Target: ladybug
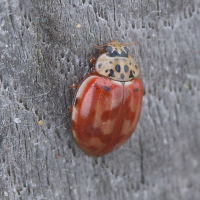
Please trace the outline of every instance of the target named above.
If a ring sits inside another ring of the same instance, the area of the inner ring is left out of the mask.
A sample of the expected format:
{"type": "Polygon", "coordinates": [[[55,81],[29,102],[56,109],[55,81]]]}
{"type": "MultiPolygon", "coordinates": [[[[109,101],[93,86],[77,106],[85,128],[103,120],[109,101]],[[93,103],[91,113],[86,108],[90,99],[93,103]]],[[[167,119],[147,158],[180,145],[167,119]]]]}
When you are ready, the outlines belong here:
{"type": "Polygon", "coordinates": [[[102,46],[93,46],[99,49],[102,53],[96,62],[92,56],[91,62],[96,65],[95,66],[92,71],[87,75],[79,86],[72,106],[71,107],[71,125],[73,137],[78,147],[88,155],[94,157],[102,156],[115,150],[125,143],[132,134],[135,129],[139,119],[141,109],[143,94],[143,85],[138,77],[140,72],[135,60],[128,54],[127,46],[133,44],[121,44],[116,41],[112,41],[102,46]]]}

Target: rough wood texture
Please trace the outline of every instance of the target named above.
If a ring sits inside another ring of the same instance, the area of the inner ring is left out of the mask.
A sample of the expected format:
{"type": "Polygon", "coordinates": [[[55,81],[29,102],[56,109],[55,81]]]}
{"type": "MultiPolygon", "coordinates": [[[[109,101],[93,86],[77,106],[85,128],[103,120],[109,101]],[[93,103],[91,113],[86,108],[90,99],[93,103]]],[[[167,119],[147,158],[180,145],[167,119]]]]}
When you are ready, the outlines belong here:
{"type": "Polygon", "coordinates": [[[200,62],[200,4],[199,0],[109,0],[94,1],[90,0],[9,0],[0,0],[0,199],[5,200],[53,199],[82,200],[172,200],[199,200],[200,192],[200,62]],[[115,152],[97,159],[86,156],[75,144],[70,133],[70,117],[66,108],[71,105],[74,91],[67,87],[72,84],[80,82],[89,68],[89,55],[97,53],[91,45],[95,44],[100,45],[113,39],[123,42],[134,42],[138,40],[139,44],[129,48],[142,71],[141,76],[145,90],[142,111],[139,123],[135,132],[127,143],[115,152]],[[39,120],[43,120],[43,125],[38,124],[39,120]],[[81,27],[77,28],[78,23],[81,27]]]}

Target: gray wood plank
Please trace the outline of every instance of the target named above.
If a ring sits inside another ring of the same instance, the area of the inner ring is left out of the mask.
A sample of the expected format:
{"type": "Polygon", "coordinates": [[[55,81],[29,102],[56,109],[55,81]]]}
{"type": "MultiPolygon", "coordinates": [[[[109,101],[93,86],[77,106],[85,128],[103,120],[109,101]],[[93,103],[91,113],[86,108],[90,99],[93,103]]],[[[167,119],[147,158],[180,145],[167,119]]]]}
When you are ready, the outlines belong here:
{"type": "Polygon", "coordinates": [[[44,1],[36,0],[0,0],[0,199],[5,200],[51,199],[84,200],[121,200],[125,199],[136,200],[199,200],[200,190],[200,81],[200,0],[154,0],[150,1],[144,0],[104,0],[100,1],[84,0],[48,0],[44,1]],[[97,52],[91,45],[101,45],[113,39],[128,43],[139,41],[138,45],[129,47],[141,70],[141,78],[145,89],[141,115],[137,128],[129,141],[116,151],[100,158],[95,159],[87,156],[78,148],[71,137],[70,126],[70,116],[66,108],[72,104],[74,92],[67,87],[74,83],[80,83],[91,66],[89,59],[90,54],[98,56],[97,52]],[[39,125],[41,119],[43,124],[39,125]],[[77,28],[78,23],[81,27],[77,28]]]}

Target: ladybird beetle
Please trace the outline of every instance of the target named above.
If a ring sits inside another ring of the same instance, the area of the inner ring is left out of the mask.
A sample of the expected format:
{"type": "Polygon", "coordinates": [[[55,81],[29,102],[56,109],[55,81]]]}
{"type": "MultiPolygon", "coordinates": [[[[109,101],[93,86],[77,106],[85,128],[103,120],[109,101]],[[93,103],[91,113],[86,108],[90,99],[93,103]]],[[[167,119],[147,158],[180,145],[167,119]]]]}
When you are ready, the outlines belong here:
{"type": "Polygon", "coordinates": [[[94,157],[98,157],[109,153],[117,149],[127,141],[135,129],[138,122],[141,109],[143,94],[143,86],[138,76],[140,72],[135,60],[128,54],[127,46],[133,44],[121,44],[116,41],[112,41],[102,46],[93,46],[99,49],[102,53],[95,63],[95,58],[91,60],[95,65],[91,73],[88,73],[78,88],[71,110],[71,124],[73,137],[76,143],[82,151],[83,150],[87,155],[94,157]]]}

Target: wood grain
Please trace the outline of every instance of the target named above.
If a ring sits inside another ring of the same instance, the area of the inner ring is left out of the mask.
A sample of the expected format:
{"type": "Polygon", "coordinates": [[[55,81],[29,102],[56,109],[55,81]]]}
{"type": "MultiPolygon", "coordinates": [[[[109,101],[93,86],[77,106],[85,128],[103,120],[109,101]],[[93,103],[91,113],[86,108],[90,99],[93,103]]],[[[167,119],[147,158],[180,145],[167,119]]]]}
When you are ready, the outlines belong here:
{"type": "Polygon", "coordinates": [[[87,0],[54,0],[50,1],[30,0],[0,0],[0,200],[54,199],[81,200],[173,200],[199,200],[200,192],[200,81],[200,25],[200,4],[198,0],[154,0],[150,1],[144,0],[103,0],[99,1],[87,0]],[[140,44],[129,47],[129,51],[134,57],[140,69],[144,90],[143,106],[139,123],[134,133],[129,141],[116,151],[100,158],[95,159],[87,156],[77,147],[71,136],[70,123],[70,116],[67,111],[67,107],[71,105],[75,91],[67,88],[70,85],[80,83],[90,67],[89,56],[98,57],[97,51],[91,45],[101,45],[111,40],[115,40],[125,43],[133,43],[138,40],[140,44]]]}

